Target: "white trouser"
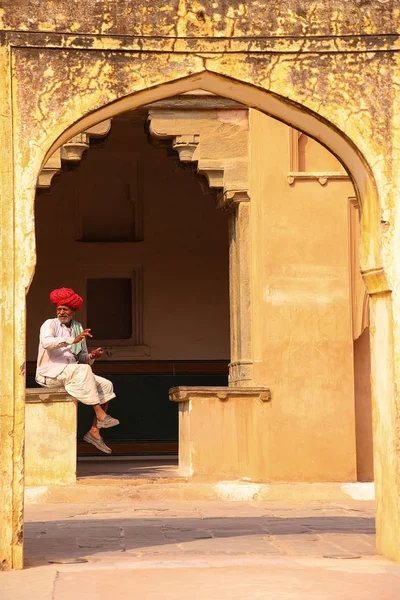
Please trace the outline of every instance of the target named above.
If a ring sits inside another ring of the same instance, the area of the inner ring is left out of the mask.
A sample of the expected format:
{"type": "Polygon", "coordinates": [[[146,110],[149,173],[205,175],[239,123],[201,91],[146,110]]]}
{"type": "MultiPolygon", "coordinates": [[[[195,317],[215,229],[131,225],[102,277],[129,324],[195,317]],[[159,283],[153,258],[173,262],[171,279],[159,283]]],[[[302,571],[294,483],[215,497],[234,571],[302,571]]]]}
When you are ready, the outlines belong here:
{"type": "Polygon", "coordinates": [[[39,383],[45,387],[59,387],[64,386],[67,393],[84,404],[90,405],[103,404],[114,398],[113,384],[108,380],[93,373],[89,364],[78,364],[68,364],[61,373],[55,378],[48,377],[40,378],[39,383]]]}

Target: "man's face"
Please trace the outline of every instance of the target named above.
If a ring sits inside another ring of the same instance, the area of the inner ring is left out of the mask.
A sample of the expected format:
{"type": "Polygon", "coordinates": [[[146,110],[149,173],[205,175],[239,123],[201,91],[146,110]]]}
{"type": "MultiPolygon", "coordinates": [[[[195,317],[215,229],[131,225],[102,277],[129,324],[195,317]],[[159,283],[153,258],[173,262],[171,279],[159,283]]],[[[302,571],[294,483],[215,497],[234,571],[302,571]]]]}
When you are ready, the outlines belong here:
{"type": "Polygon", "coordinates": [[[69,324],[72,319],[73,319],[75,312],[70,307],[63,305],[61,305],[57,307],[56,312],[57,317],[61,323],[65,324],[69,324]]]}

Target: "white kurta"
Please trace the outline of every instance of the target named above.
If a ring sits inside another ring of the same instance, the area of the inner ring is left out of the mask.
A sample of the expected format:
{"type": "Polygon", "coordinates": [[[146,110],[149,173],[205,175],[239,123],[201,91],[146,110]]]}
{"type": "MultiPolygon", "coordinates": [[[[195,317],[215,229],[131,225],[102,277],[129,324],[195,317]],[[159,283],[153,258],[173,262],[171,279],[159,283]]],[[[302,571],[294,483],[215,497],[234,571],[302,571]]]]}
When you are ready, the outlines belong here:
{"type": "Polygon", "coordinates": [[[115,397],[112,383],[106,379],[93,374],[91,367],[94,361],[90,359],[85,338],[83,342],[78,364],[71,348],[75,338],[71,336],[71,330],[56,318],[47,320],[41,327],[36,376],[36,382],[45,387],[60,387],[64,386],[67,393],[83,403],[88,405],[103,404],[115,397]]]}

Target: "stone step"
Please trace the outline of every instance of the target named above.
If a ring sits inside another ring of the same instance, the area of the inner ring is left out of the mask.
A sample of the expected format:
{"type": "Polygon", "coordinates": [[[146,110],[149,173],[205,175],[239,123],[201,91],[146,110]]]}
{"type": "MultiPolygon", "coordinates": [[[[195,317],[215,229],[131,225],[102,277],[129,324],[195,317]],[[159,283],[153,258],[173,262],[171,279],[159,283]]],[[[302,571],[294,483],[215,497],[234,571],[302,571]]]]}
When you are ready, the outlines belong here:
{"type": "Polygon", "coordinates": [[[117,502],[125,502],[133,500],[158,501],[212,500],[241,501],[301,502],[338,502],[351,499],[361,501],[374,501],[374,483],[257,483],[245,481],[193,482],[175,478],[152,479],[134,478],[114,478],[85,478],[72,485],[28,487],[25,492],[25,503],[30,504],[117,502]]]}

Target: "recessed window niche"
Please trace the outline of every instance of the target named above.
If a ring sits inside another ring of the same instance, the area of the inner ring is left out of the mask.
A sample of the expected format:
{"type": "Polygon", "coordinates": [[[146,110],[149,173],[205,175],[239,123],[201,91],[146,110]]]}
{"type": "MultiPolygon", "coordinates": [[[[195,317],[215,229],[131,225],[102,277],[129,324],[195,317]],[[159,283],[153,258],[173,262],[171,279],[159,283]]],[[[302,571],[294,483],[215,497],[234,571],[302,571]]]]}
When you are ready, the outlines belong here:
{"type": "Polygon", "coordinates": [[[132,338],[134,332],[132,330],[132,280],[129,278],[89,278],[87,282],[87,320],[93,331],[93,340],[124,340],[132,338]]]}
{"type": "Polygon", "coordinates": [[[91,329],[93,337],[88,340],[88,346],[92,348],[100,346],[106,350],[103,358],[113,360],[128,360],[139,357],[146,357],[150,355],[150,348],[143,344],[143,304],[142,281],[142,268],[138,266],[133,268],[107,265],[107,267],[89,266],[83,268],[81,272],[80,287],[85,292],[85,301],[80,313],[85,326],[91,329]]]}
{"type": "Polygon", "coordinates": [[[131,157],[130,161],[121,159],[117,160],[110,165],[100,153],[93,153],[88,158],[88,165],[81,165],[81,173],[78,173],[79,181],[76,191],[77,195],[76,200],[77,227],[76,236],[77,241],[90,243],[103,242],[113,243],[118,242],[137,242],[143,240],[142,223],[142,193],[140,179],[139,157],[131,157]]]}

